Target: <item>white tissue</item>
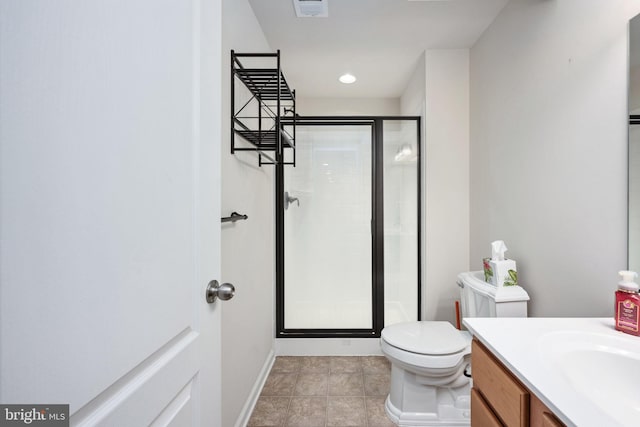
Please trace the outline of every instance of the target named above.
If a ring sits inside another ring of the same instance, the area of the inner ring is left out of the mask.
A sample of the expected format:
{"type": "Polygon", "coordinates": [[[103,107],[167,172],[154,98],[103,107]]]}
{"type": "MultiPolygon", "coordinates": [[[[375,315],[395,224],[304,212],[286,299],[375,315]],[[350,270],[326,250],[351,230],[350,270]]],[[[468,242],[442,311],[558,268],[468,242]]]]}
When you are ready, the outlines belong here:
{"type": "Polygon", "coordinates": [[[492,249],[492,256],[491,260],[494,261],[501,261],[505,260],[505,258],[504,254],[507,250],[507,248],[503,240],[498,240],[491,243],[492,249]]]}

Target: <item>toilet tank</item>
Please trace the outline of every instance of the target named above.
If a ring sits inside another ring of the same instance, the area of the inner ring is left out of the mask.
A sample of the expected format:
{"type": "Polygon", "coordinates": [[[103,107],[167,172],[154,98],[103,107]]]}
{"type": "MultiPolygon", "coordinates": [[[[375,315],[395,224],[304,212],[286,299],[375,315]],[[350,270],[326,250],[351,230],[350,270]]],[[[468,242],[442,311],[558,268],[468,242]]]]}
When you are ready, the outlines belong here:
{"type": "Polygon", "coordinates": [[[463,318],[468,317],[527,317],[527,304],[529,300],[529,296],[523,288],[518,286],[497,287],[489,284],[484,281],[484,275],[482,271],[459,273],[457,282],[461,292],[461,314],[463,318]]]}

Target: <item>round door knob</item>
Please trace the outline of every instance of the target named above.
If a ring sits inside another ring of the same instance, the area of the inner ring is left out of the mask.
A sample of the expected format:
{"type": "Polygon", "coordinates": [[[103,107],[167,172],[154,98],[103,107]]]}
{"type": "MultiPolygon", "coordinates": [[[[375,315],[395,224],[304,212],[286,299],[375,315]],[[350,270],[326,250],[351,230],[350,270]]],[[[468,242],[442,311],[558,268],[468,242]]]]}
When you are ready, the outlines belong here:
{"type": "Polygon", "coordinates": [[[232,284],[228,283],[223,283],[221,286],[216,279],[209,282],[206,291],[206,301],[211,304],[215,302],[218,298],[224,301],[231,299],[235,293],[235,288],[232,284]]]}

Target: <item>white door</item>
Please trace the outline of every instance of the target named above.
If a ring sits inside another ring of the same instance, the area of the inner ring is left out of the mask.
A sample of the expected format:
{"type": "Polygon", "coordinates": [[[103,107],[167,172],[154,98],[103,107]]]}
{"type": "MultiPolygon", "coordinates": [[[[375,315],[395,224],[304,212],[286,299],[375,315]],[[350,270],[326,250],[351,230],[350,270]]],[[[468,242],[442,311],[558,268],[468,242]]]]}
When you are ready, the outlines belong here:
{"type": "Polygon", "coordinates": [[[0,404],[70,404],[71,425],[134,426],[160,425],[220,426],[220,301],[209,306],[204,299],[206,282],[219,276],[220,116],[220,0],[1,0],[0,5],[0,222],[0,404]]]}

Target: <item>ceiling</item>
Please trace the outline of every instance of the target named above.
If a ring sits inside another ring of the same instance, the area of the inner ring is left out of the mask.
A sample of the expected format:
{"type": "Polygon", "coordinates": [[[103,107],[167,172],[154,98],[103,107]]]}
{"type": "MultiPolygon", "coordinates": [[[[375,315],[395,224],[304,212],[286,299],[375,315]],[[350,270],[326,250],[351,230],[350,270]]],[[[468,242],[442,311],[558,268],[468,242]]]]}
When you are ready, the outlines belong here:
{"type": "Polygon", "coordinates": [[[297,18],[292,0],[249,0],[271,48],[282,52],[282,67],[290,86],[296,90],[298,97],[397,97],[402,94],[422,52],[426,49],[450,49],[471,47],[509,0],[453,0],[431,1],[385,0],[330,0],[328,18],[297,18]],[[337,78],[348,71],[359,79],[351,85],[340,84],[337,78]]]}

